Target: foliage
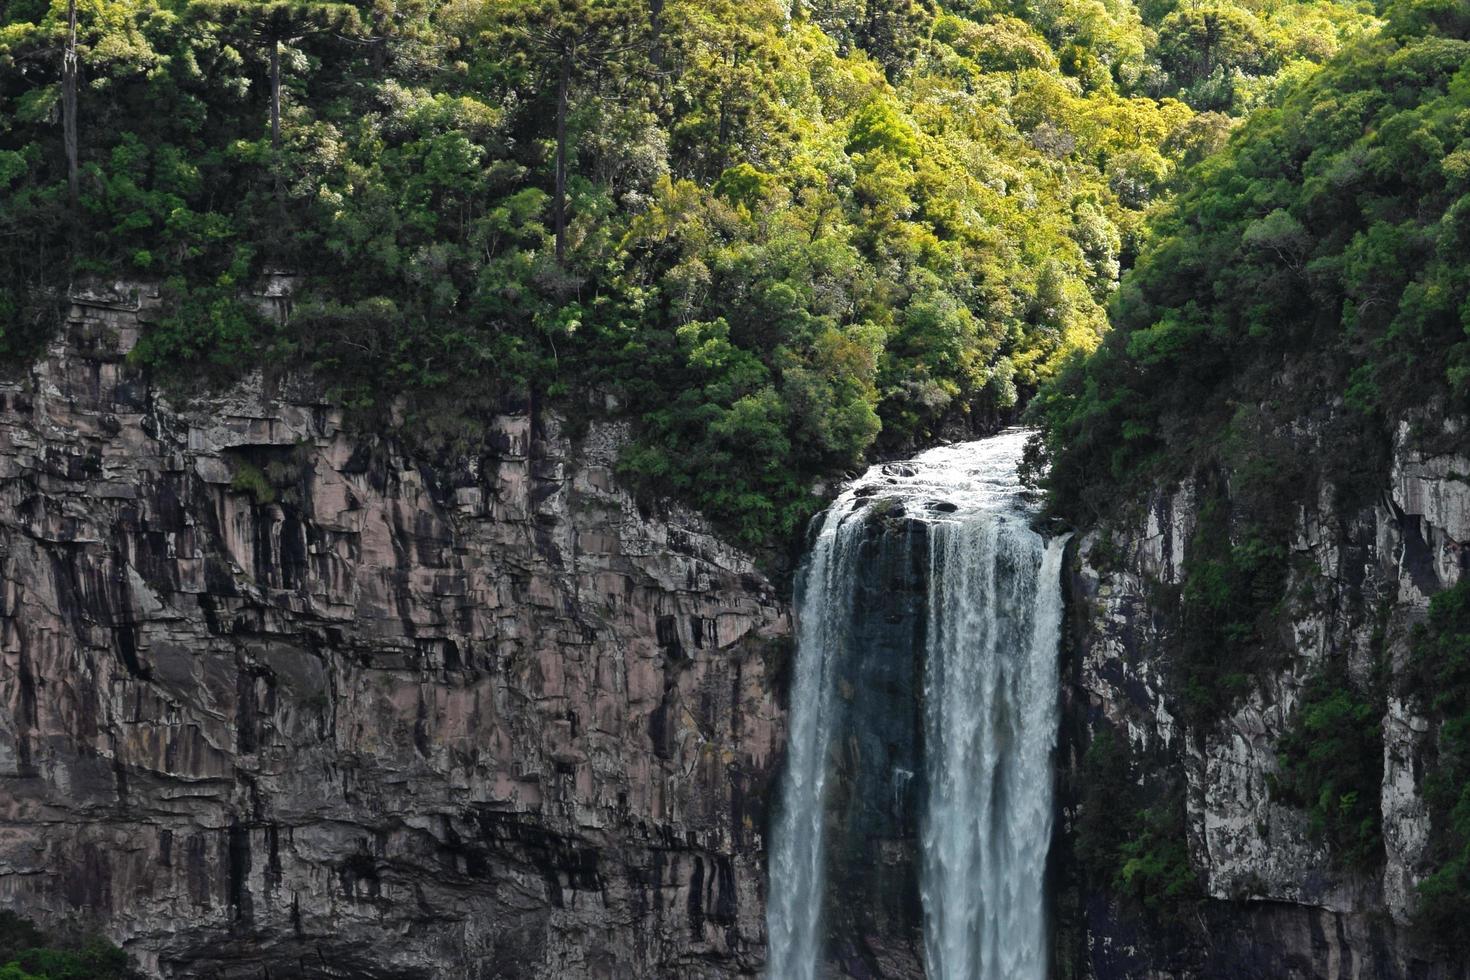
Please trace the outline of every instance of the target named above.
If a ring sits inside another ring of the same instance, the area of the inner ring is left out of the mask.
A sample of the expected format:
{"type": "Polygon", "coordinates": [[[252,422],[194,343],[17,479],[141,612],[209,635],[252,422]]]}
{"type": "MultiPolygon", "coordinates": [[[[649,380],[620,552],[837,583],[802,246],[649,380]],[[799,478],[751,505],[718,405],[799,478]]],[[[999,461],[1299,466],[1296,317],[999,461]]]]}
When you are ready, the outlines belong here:
{"type": "Polygon", "coordinates": [[[1436,755],[1426,772],[1424,786],[1431,824],[1430,858],[1436,868],[1420,885],[1420,904],[1415,921],[1428,936],[1453,948],[1463,949],[1470,940],[1470,578],[1463,578],[1457,585],[1432,598],[1428,621],[1415,630],[1411,643],[1410,671],[1404,687],[1422,697],[1436,724],[1436,755]]]}
{"type": "Polygon", "coordinates": [[[276,501],[276,489],[264,471],[250,462],[241,461],[237,466],[230,485],[232,491],[250,494],[258,505],[268,505],[276,501]]]}
{"type": "MultiPolygon", "coordinates": [[[[1111,336],[1092,358],[1074,358],[1034,403],[1031,417],[1044,429],[1032,465],[1051,464],[1046,482],[1057,510],[1079,521],[1097,520],[1124,489],[1184,478],[1201,469],[1290,468],[1292,452],[1266,460],[1249,436],[1310,424],[1329,430],[1322,441],[1334,449],[1312,463],[1326,472],[1376,466],[1389,419],[1437,398],[1461,409],[1470,404],[1470,267],[1465,260],[1470,127],[1470,20],[1464,4],[1405,1],[1393,6],[1384,32],[1358,41],[1309,81],[1293,85],[1280,106],[1253,115],[1220,155],[1200,164],[1187,188],[1152,225],[1152,240],[1113,302],[1111,336]],[[1245,406],[1254,406],[1256,424],[1239,425],[1245,406]],[[1283,377],[1283,364],[1301,363],[1298,377],[1283,377]]],[[[1282,481],[1278,510],[1316,491],[1314,480],[1282,481]]]]}
{"type": "Polygon", "coordinates": [[[1328,669],[1314,676],[1306,685],[1291,724],[1278,746],[1280,768],[1272,788],[1273,796],[1307,810],[1311,833],[1327,841],[1338,858],[1354,868],[1373,869],[1383,857],[1380,793],[1383,775],[1382,722],[1385,708],[1381,700],[1365,694],[1339,673],[1328,669]]]}
{"type": "Polygon", "coordinates": [[[813,507],[810,486],[879,450],[899,450],[955,426],[983,427],[1009,414],[1071,354],[1098,345],[1106,302],[1140,245],[1145,212],[1180,186],[1181,168],[1214,148],[1232,124],[1223,112],[1198,117],[1185,102],[1237,112],[1269,100],[1273,85],[1373,24],[1371,11],[1317,0],[1261,10],[1215,5],[1230,30],[1177,36],[1156,30],[1176,10],[1111,2],[813,0],[790,6],[777,0],[382,0],[373,4],[230,0],[79,0],[80,200],[69,210],[58,114],[64,0],[31,0],[0,11],[0,355],[25,359],[54,328],[58,295],[74,274],[141,275],[167,283],[168,312],[134,351],[132,362],[182,381],[217,383],[261,366],[318,371],[364,426],[432,416],[451,392],[466,423],[510,390],[578,403],[611,394],[638,424],[622,469],[657,492],[675,491],[754,544],[791,530],[813,507]],[[301,274],[292,320],[280,330],[257,317],[241,294],[272,269],[301,274]],[[1228,60],[1230,97],[1196,94],[1228,60]]]}
{"type": "Polygon", "coordinates": [[[1201,501],[1196,529],[1186,549],[1183,581],[1177,608],[1180,630],[1175,674],[1181,686],[1179,702],[1184,719],[1198,723],[1218,716],[1225,707],[1248,691],[1251,671],[1267,664],[1273,651],[1266,627],[1285,583],[1286,555],[1280,537],[1257,526],[1233,527],[1228,499],[1218,490],[1216,496],[1201,501]]]}
{"type": "Polygon", "coordinates": [[[238,284],[231,275],[223,275],[216,284],[191,286],[181,277],[172,277],[163,284],[167,312],[141,339],[129,355],[132,362],[152,365],[171,378],[185,384],[226,380],[265,347],[269,332],[262,317],[238,296],[238,284]]]}
{"type": "Polygon", "coordinates": [[[1084,756],[1079,772],[1082,794],[1074,835],[1077,859],[1086,877],[1093,885],[1115,890],[1154,917],[1181,916],[1202,894],[1198,879],[1189,861],[1182,787],[1166,774],[1162,782],[1155,778],[1146,791],[1130,747],[1105,725],[1097,730],[1084,756]]]}
{"type": "Polygon", "coordinates": [[[61,946],[55,944],[31,922],[3,909],[0,913],[0,980],[141,980],[141,975],[132,968],[126,954],[106,941],[98,939],[75,945],[61,946]]]}
{"type": "Polygon", "coordinates": [[[1119,873],[1118,886],[1155,915],[1179,915],[1201,896],[1199,880],[1189,861],[1185,827],[1185,807],[1182,792],[1135,814],[1133,835],[1123,843],[1120,852],[1124,862],[1119,873]]]}

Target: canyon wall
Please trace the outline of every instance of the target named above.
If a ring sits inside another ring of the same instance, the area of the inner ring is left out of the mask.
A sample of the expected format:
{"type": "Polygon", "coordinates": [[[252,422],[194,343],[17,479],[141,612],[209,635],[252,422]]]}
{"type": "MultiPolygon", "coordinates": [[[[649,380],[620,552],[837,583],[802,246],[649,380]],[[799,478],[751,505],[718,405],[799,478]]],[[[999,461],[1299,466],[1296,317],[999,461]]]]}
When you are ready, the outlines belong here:
{"type": "MultiPolygon", "coordinates": [[[[1430,416],[1400,426],[1393,441],[1390,477],[1376,501],[1345,506],[1331,485],[1294,515],[1285,585],[1275,599],[1273,644],[1287,655],[1272,669],[1251,674],[1249,689],[1218,719],[1190,725],[1183,720],[1174,661],[1179,623],[1171,611],[1186,575],[1185,561],[1201,518],[1201,487],[1189,484],[1151,497],[1132,518],[1080,538],[1071,570],[1072,624],[1066,659],[1067,722],[1063,738],[1064,817],[1076,826],[1084,746],[1105,726],[1127,743],[1144,773],[1182,772],[1186,847],[1206,900],[1182,921],[1160,922],[1093,886],[1066,894],[1059,912],[1061,956],[1067,975],[1096,978],[1353,978],[1433,980],[1470,975],[1446,950],[1429,948],[1409,928],[1418,883],[1432,870],[1425,847],[1431,831],[1422,784],[1435,733],[1423,702],[1432,692],[1406,691],[1401,683],[1412,627],[1424,620],[1431,597],[1458,582],[1470,563],[1470,468],[1463,421],[1430,416]],[[1381,802],[1383,855],[1375,871],[1346,869],[1309,830],[1307,812],[1280,801],[1272,786],[1282,742],[1308,680],[1330,661],[1357,683],[1384,691],[1381,802]]],[[[1309,431],[1296,434],[1305,455],[1323,452],[1309,431]]],[[[1064,864],[1072,841],[1064,839],[1059,859],[1064,864]]]]}
{"type": "MultiPolygon", "coordinates": [[[[149,383],[125,357],[159,307],[148,288],[125,284],[75,293],[64,330],[27,375],[0,385],[0,902],[52,928],[103,931],[157,977],[724,977],[759,974],[765,962],[765,835],[785,723],[776,691],[792,651],[786,595],[687,510],[640,505],[613,477],[623,429],[601,421],[574,430],[553,413],[510,403],[489,423],[481,452],[429,465],[386,438],[349,430],[332,402],[307,382],[250,379],[224,394],[183,401],[149,383]]],[[[1333,978],[1449,980],[1467,972],[1417,941],[1408,925],[1431,831],[1421,788],[1435,729],[1418,699],[1394,683],[1430,597],[1459,581],[1470,561],[1470,468],[1462,422],[1427,417],[1396,432],[1390,477],[1376,502],[1344,505],[1330,486],[1296,513],[1276,640],[1289,655],[1209,724],[1184,721],[1171,659],[1178,626],[1173,611],[1202,507],[1197,485],[1156,494],[1116,525],[1077,537],[1070,572],[1056,865],[1058,976],[1097,978],[1333,978]],[[1330,661],[1364,684],[1386,671],[1381,800],[1384,858],[1372,872],[1344,868],[1273,789],[1280,745],[1309,679],[1330,661]],[[1189,860],[1206,898],[1181,922],[1140,916],[1109,890],[1077,885],[1072,862],[1085,747],[1103,729],[1118,733],[1145,770],[1180,774],[1189,860]]],[[[919,670],[911,657],[889,657],[844,680],[844,700],[862,724],[836,755],[836,929],[865,937],[832,952],[849,975],[920,975],[913,879],[919,670]]],[[[858,607],[878,649],[919,646],[922,584],[899,562],[858,607]]],[[[268,309],[287,300],[274,286],[259,298],[268,309]]]]}
{"type": "MultiPolygon", "coordinates": [[[[621,429],[597,422],[574,436],[552,413],[512,406],[489,424],[483,451],[452,466],[416,463],[387,440],[345,431],[341,413],[307,385],[250,380],[226,394],[178,405],[128,365],[125,357],[159,305],[147,288],[126,284],[75,293],[64,330],[29,374],[0,388],[0,902],[50,927],[98,929],[132,953],[147,973],[167,977],[720,977],[758,973],[764,958],[764,826],[783,721],[773,682],[789,652],[789,608],[748,557],[722,543],[693,515],[673,507],[649,514],[613,478],[621,429]]],[[[265,289],[262,305],[284,304],[281,289],[265,289]]]]}

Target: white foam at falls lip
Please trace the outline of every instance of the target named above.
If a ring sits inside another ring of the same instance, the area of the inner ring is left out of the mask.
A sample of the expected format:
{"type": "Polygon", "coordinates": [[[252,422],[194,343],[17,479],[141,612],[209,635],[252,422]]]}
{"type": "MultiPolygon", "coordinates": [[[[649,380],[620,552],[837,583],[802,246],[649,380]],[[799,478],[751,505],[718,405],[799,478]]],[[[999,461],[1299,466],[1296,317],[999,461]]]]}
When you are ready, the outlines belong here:
{"type": "Polygon", "coordinates": [[[1017,465],[1030,432],[1016,427],[984,440],[935,447],[909,460],[876,465],[845,487],[829,509],[847,512],[857,500],[897,500],[902,502],[943,503],[955,506],[955,511],[920,510],[906,513],[918,520],[945,521],[957,519],[957,515],[1023,505],[1028,492],[1018,476],[1017,465]]]}
{"type": "Polygon", "coordinates": [[[822,518],[809,558],[797,579],[798,655],[792,694],[788,761],[772,849],[768,914],[769,976],[778,980],[813,980],[821,965],[824,868],[824,808],[836,665],[845,647],[855,583],[864,570],[856,559],[865,521],[898,501],[906,518],[929,526],[930,559],[925,679],[926,771],[929,786],[920,834],[920,891],[924,907],[925,966],[929,976],[949,980],[1042,980],[1047,967],[1043,877],[1052,819],[1050,764],[1057,729],[1057,654],[1061,622],[1061,540],[1047,541],[1030,528],[1031,509],[1016,468],[1029,432],[1017,428],[985,440],[939,447],[903,463],[879,464],[844,489],[822,518]]]}

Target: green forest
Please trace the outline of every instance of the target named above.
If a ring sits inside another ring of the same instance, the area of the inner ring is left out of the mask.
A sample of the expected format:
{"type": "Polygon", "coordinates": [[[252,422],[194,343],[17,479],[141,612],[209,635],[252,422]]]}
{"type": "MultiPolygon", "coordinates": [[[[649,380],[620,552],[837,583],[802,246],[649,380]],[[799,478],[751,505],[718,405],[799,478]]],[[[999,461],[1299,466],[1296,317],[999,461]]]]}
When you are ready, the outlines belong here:
{"type": "MultiPolygon", "coordinates": [[[[1221,184],[1219,151],[1245,115],[1281,107],[1329,59],[1380,39],[1383,15],[1367,2],[1047,0],[812,0],[385,0],[356,4],[210,0],[3,0],[0,28],[0,354],[23,365],[55,329],[59,292],[82,276],[162,282],[168,310],[131,356],[178,390],[225,383],[255,368],[315,373],[367,430],[396,423],[429,454],[472,443],[482,416],[512,392],[578,410],[610,404],[636,424],[621,466],[628,480],[689,501],[749,546],[785,541],[821,503],[811,488],[872,456],[1005,421],[1067,363],[1099,346],[1124,272],[1175,232],[1152,216],[1179,196],[1221,184]],[[264,273],[284,270],[304,277],[288,324],[264,321],[241,294],[264,273]]],[[[1439,79],[1455,55],[1440,39],[1437,58],[1403,63],[1404,86],[1439,79]]],[[[1401,29],[1441,32],[1428,13],[1401,29]]],[[[1126,325],[1139,315],[1125,302],[1114,315],[1126,325]]]]}
{"type": "Polygon", "coordinates": [[[1081,522],[1107,514],[1119,491],[1183,477],[1209,461],[1246,475],[1233,490],[1257,511],[1283,511],[1312,490],[1309,470],[1318,467],[1340,488],[1375,493],[1381,483],[1389,424],[1435,408],[1442,417],[1470,406],[1470,4],[1436,1],[1392,5],[1382,28],[1358,40],[1309,80],[1283,88],[1277,102],[1251,115],[1224,151],[1204,161],[1172,203],[1152,219],[1147,243],[1110,307],[1111,334],[1092,357],[1072,359],[1030,410],[1045,434],[1041,450],[1054,507],[1081,522]],[[1312,461],[1273,451],[1273,433],[1315,415],[1334,451],[1312,461]],[[1278,375],[1291,364],[1310,366],[1283,385],[1278,375]]]}

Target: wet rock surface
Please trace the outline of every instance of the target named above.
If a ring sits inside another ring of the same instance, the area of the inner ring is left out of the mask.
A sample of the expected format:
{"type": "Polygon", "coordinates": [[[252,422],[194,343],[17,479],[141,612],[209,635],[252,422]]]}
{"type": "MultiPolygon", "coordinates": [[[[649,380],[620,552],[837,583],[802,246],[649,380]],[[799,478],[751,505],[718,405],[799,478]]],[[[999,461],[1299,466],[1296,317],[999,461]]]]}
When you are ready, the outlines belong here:
{"type": "Polygon", "coordinates": [[[494,420],[483,452],[450,467],[416,463],[385,441],[348,434],[338,411],[311,390],[265,390],[258,377],[223,396],[175,406],[124,361],[157,300],[132,286],[76,296],[65,331],[28,377],[0,387],[0,903],[46,924],[100,928],[154,974],[171,977],[719,977],[757,973],[764,959],[763,830],[784,719],[772,689],[789,633],[789,609],[746,556],[721,543],[689,512],[644,513],[612,477],[621,430],[597,424],[574,440],[549,413],[512,409],[494,420]]]}
{"type": "Polygon", "coordinates": [[[923,684],[930,545],[923,523],[900,519],[902,505],[895,504],[868,522],[857,560],[865,570],[853,589],[850,647],[835,666],[838,701],[828,833],[827,929],[834,964],[848,977],[922,978],[923,974],[923,912],[919,894],[919,827],[926,791],[924,759],[923,684]]]}

